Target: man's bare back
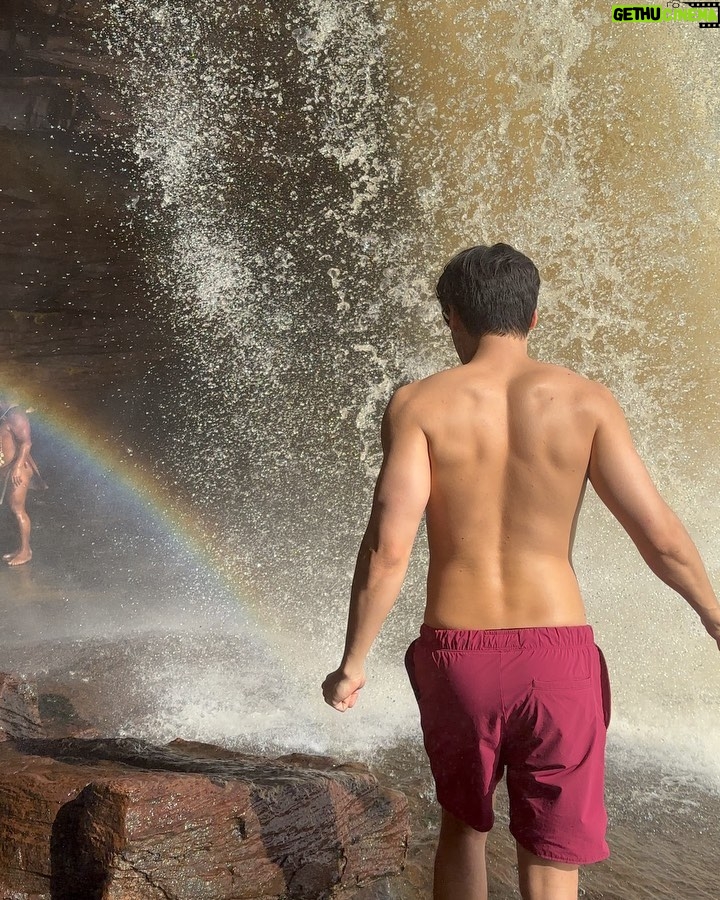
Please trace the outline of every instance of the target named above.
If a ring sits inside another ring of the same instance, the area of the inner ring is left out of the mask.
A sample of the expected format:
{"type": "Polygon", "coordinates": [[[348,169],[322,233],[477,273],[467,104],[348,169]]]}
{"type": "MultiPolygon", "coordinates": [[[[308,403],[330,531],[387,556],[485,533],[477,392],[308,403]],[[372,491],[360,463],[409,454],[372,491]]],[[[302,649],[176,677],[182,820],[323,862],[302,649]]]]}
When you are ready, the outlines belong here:
{"type": "Polygon", "coordinates": [[[431,470],[431,489],[426,511],[430,556],[425,623],[438,628],[479,629],[584,624],[585,614],[571,559],[575,520],[583,495],[597,419],[597,386],[567,369],[532,361],[519,345],[516,353],[507,353],[507,346],[458,368],[440,373],[406,388],[407,417],[413,416],[426,437],[431,470]]]}

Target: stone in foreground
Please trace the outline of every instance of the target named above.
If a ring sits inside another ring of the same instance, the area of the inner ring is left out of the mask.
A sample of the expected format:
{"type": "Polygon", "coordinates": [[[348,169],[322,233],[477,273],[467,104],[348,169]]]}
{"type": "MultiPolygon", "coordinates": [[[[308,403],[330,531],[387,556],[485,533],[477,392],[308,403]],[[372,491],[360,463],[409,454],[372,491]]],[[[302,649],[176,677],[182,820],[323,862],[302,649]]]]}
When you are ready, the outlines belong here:
{"type": "Polygon", "coordinates": [[[364,767],[335,765],[331,760],[302,757],[275,761],[226,751],[211,746],[178,742],[162,748],[131,740],[28,740],[6,743],[0,751],[0,896],[36,900],[168,900],[234,900],[293,897],[317,900],[339,891],[351,893],[358,885],[402,870],[408,838],[407,804],[403,795],[382,788],[364,767]]]}

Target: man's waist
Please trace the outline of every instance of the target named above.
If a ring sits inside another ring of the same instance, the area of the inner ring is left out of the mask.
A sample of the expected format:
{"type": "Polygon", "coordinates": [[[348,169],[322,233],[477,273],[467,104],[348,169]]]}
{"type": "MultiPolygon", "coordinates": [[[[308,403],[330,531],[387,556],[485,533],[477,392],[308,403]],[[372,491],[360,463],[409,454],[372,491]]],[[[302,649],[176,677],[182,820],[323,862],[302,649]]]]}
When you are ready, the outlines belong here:
{"type": "Polygon", "coordinates": [[[554,577],[530,578],[515,581],[511,584],[484,581],[480,578],[444,579],[438,584],[429,580],[424,623],[433,628],[482,630],[580,626],[586,623],[584,603],[573,571],[568,565],[565,570],[559,570],[554,577]]]}
{"type": "Polygon", "coordinates": [[[439,629],[423,624],[420,630],[420,641],[427,649],[463,651],[468,650],[483,650],[494,651],[524,649],[534,649],[544,647],[568,647],[592,645],[595,641],[592,627],[588,624],[563,626],[490,629],[439,629]]]}

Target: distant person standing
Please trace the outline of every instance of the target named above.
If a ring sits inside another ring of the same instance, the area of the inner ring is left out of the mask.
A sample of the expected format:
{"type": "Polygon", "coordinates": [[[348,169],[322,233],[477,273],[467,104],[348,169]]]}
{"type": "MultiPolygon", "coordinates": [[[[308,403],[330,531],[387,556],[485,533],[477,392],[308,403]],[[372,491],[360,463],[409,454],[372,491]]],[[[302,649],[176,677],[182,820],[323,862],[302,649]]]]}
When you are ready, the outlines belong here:
{"type": "Polygon", "coordinates": [[[15,404],[0,395],[0,504],[6,503],[17,523],[19,532],[19,548],[15,551],[5,554],[2,558],[11,566],[23,565],[32,559],[32,551],[30,545],[31,522],[26,510],[26,498],[28,489],[45,487],[30,453],[32,444],[30,423],[26,414],[19,405],[15,404]]]}

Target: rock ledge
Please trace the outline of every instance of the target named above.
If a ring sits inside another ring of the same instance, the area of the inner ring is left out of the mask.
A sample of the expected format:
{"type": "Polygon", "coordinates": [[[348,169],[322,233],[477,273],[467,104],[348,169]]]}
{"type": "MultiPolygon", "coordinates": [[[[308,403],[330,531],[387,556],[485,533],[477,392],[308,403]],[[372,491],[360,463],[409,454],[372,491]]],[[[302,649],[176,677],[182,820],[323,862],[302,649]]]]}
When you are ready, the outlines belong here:
{"type": "Polygon", "coordinates": [[[6,729],[0,748],[0,899],[7,900],[235,900],[294,897],[317,900],[339,893],[350,896],[364,883],[400,872],[404,864],[409,833],[405,795],[381,787],[365,766],[336,764],[332,759],[296,755],[275,760],[228,751],[211,745],[176,741],[162,748],[134,739],[71,738],[55,739],[37,735],[43,730],[37,714],[37,692],[10,676],[0,676],[0,722],[6,729]],[[7,724],[5,697],[11,698],[15,727],[7,724]],[[17,708],[21,697],[29,701],[25,712],[17,708]]]}

